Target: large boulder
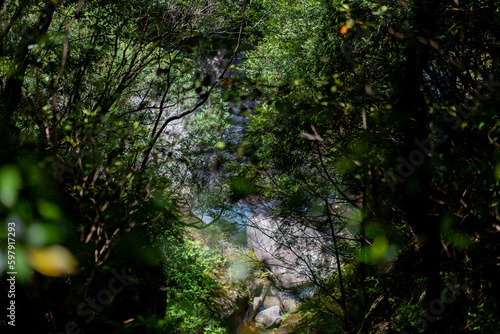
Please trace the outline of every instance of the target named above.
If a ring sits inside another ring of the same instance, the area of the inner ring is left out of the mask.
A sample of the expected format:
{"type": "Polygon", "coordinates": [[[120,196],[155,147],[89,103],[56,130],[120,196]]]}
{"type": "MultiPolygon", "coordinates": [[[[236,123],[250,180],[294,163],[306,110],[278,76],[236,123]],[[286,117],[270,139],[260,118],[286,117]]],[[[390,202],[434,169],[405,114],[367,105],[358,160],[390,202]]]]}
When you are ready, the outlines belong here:
{"type": "Polygon", "coordinates": [[[271,326],[280,322],[280,307],[278,306],[274,306],[272,307],[264,310],[258,313],[255,319],[256,324],[261,324],[265,326],[266,327],[271,326]]]}
{"type": "MultiPolygon", "coordinates": [[[[293,289],[298,288],[309,282],[311,273],[308,269],[312,268],[317,269],[325,266],[325,263],[333,261],[322,252],[322,243],[325,237],[315,230],[298,222],[292,223],[285,221],[276,221],[262,212],[250,216],[247,222],[247,239],[248,245],[252,248],[256,255],[267,267],[270,273],[270,278],[279,286],[285,289],[293,289]]],[[[318,270],[313,274],[318,275],[318,270]]]]}

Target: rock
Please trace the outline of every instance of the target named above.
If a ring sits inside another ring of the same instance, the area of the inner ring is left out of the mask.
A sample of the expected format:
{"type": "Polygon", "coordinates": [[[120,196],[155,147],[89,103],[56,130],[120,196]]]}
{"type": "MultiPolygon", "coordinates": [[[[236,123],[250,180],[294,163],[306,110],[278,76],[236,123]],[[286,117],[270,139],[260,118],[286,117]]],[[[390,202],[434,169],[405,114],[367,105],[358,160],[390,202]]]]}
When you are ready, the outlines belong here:
{"type": "MultiPolygon", "coordinates": [[[[330,273],[327,269],[331,268],[333,258],[328,256],[322,252],[322,244],[325,238],[320,233],[313,229],[298,223],[293,224],[285,221],[276,221],[262,213],[250,215],[247,224],[247,239],[248,245],[252,248],[256,255],[267,267],[271,275],[268,277],[273,280],[277,285],[285,289],[294,289],[302,286],[309,281],[309,268],[325,268],[325,276],[330,273]]],[[[315,272],[315,275],[321,275],[324,273],[315,272]]]]}
{"type": "Polygon", "coordinates": [[[275,306],[281,307],[279,299],[277,297],[271,296],[268,295],[264,300],[264,307],[267,309],[272,307],[275,306]]]}
{"type": "Polygon", "coordinates": [[[261,329],[265,329],[265,326],[264,325],[260,323],[256,323],[255,326],[257,328],[261,329]]]}
{"type": "Polygon", "coordinates": [[[254,296],[252,305],[250,305],[248,310],[245,316],[244,320],[245,322],[252,321],[255,317],[257,313],[258,313],[263,301],[261,297],[255,297],[254,296]]]}
{"type": "Polygon", "coordinates": [[[249,305],[248,309],[244,318],[244,322],[254,321],[254,319],[259,310],[262,306],[264,300],[269,290],[270,281],[266,279],[259,279],[257,285],[254,281],[252,285],[247,282],[247,287],[249,292],[251,296],[257,296],[252,299],[252,305],[249,305]],[[251,286],[252,288],[248,287],[251,286]]]}
{"type": "Polygon", "coordinates": [[[284,306],[285,304],[286,311],[292,311],[296,309],[298,305],[298,302],[296,300],[292,299],[287,299],[283,301],[284,306]]]}
{"type": "Polygon", "coordinates": [[[294,328],[299,322],[299,316],[296,314],[292,314],[287,317],[281,322],[279,328],[273,333],[278,334],[291,334],[295,332],[294,328]]]}
{"type": "Polygon", "coordinates": [[[239,289],[229,289],[224,291],[224,294],[213,298],[213,302],[212,309],[219,315],[220,319],[224,319],[233,318],[237,314],[244,312],[248,303],[249,297],[246,293],[239,289]]]}
{"type": "Polygon", "coordinates": [[[253,305],[254,309],[259,309],[262,303],[262,298],[260,297],[254,297],[253,300],[253,305]]]}
{"type": "Polygon", "coordinates": [[[266,309],[265,310],[258,313],[255,319],[255,322],[258,323],[262,324],[267,327],[279,323],[281,319],[280,318],[280,307],[278,306],[273,306],[273,307],[266,309]]]}

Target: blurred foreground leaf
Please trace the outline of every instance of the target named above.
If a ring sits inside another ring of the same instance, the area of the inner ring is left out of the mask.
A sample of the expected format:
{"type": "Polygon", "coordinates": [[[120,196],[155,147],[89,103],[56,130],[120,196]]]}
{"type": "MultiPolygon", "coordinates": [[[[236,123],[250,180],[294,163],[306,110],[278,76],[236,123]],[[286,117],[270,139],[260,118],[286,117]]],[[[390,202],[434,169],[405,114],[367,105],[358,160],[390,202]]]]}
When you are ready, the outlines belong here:
{"type": "Polygon", "coordinates": [[[16,202],[21,185],[22,181],[21,176],[17,168],[13,166],[8,166],[3,167],[0,171],[0,200],[6,207],[10,207],[16,202]]]}
{"type": "Polygon", "coordinates": [[[55,277],[76,273],[77,269],[77,260],[69,250],[59,244],[41,248],[32,248],[28,249],[28,260],[34,270],[46,276],[55,277]]]}

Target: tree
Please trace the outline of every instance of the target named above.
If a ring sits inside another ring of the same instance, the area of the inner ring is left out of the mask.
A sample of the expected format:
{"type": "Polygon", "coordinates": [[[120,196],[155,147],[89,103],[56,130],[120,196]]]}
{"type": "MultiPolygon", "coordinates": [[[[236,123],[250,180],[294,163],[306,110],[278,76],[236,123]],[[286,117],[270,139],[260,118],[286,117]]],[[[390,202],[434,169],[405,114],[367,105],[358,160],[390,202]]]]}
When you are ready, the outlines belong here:
{"type": "MultiPolygon", "coordinates": [[[[364,262],[378,264],[383,269],[394,256],[417,238],[425,283],[419,291],[425,295],[422,306],[441,299],[444,289],[443,270],[463,276],[459,264],[472,252],[473,239],[491,234],[496,220],[493,205],[489,209],[471,198],[495,197],[496,139],[490,135],[496,132],[496,118],[492,106],[496,98],[497,65],[495,61],[497,37],[491,30],[498,24],[497,7],[493,2],[472,2],[464,6],[436,1],[386,2],[382,5],[360,0],[349,4],[332,1],[319,6],[305,1],[294,4],[285,3],[280,10],[271,10],[271,4],[263,1],[264,13],[273,19],[257,24],[264,37],[246,62],[256,85],[265,95],[253,118],[248,135],[254,143],[257,159],[243,168],[254,171],[263,192],[286,209],[305,209],[323,200],[329,212],[337,201],[345,201],[353,208],[339,213],[340,219],[352,218],[358,225],[353,229],[359,240],[359,274],[364,282],[375,267],[365,267],[364,262]],[[478,22],[488,17],[488,24],[480,27],[478,22]]],[[[363,308],[367,316],[380,304],[378,296],[365,295],[363,308]]],[[[424,321],[431,331],[442,332],[453,327],[445,321],[424,321]]],[[[474,247],[486,247],[485,243],[478,242],[474,247]]]]}
{"type": "Polygon", "coordinates": [[[221,1],[158,1],[151,3],[140,1],[98,1],[3,2],[0,58],[2,62],[0,96],[2,180],[15,179],[5,184],[1,212],[3,218],[16,220],[19,227],[48,237],[44,238],[21,237],[17,241],[17,251],[45,255],[18,261],[24,299],[34,302],[33,310],[21,309],[19,321],[21,326],[35,325],[42,331],[59,331],[74,319],[83,330],[110,332],[123,321],[141,315],[145,320],[128,325],[161,328],[153,317],[164,316],[165,308],[158,308],[159,299],[168,297],[159,290],[166,276],[161,266],[166,259],[159,246],[168,235],[182,239],[183,231],[178,202],[182,195],[178,186],[184,182],[174,167],[183,163],[183,157],[169,152],[178,150],[179,142],[186,139],[179,135],[179,121],[202,109],[221,83],[242,41],[247,6],[245,2],[221,1]],[[126,274],[137,278],[119,298],[127,310],[121,314],[115,312],[113,306],[95,308],[103,316],[96,321],[78,317],[77,306],[99,292],[114,271],[124,267],[126,274]],[[224,57],[214,58],[217,43],[222,39],[231,46],[224,57]],[[60,270],[49,264],[49,270],[41,270],[50,255],[66,264],[60,270]],[[32,299],[28,281],[43,291],[41,296],[32,299]],[[153,294],[154,298],[134,302],[142,294],[153,294]],[[76,273],[76,259],[80,273],[65,280],[58,277],[76,273]],[[154,276],[150,285],[140,282],[154,276]],[[62,293],[49,294],[58,288],[62,293]],[[51,314],[49,321],[42,314],[51,314]],[[208,59],[216,62],[207,66],[208,59]]]}

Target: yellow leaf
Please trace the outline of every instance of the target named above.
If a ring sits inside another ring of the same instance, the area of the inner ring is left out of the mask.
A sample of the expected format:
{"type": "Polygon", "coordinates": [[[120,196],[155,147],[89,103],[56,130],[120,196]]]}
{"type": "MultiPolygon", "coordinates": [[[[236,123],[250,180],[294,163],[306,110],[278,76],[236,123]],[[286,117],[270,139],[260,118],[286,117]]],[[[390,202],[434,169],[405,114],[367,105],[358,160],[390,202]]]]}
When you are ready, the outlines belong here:
{"type": "Polygon", "coordinates": [[[28,259],[30,264],[34,270],[46,276],[55,277],[76,273],[77,267],[77,260],[69,250],[59,244],[46,247],[38,248],[28,248],[28,259]]]}

